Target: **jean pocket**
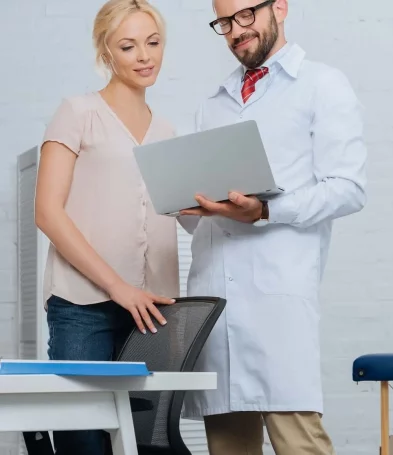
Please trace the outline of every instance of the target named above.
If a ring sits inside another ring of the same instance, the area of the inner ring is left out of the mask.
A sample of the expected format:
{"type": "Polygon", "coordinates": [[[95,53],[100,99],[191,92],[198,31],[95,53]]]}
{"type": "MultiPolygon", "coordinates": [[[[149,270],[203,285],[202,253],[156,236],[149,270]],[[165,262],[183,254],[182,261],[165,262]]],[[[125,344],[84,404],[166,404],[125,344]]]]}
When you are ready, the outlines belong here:
{"type": "Polygon", "coordinates": [[[47,300],[47,316],[48,324],[52,322],[54,323],[59,322],[63,320],[68,317],[72,317],[75,313],[76,316],[79,310],[79,306],[78,306],[71,302],[57,296],[53,295],[47,300]]]}
{"type": "Polygon", "coordinates": [[[73,303],[55,295],[51,295],[48,300],[48,305],[65,306],[74,305],[73,303]]]}

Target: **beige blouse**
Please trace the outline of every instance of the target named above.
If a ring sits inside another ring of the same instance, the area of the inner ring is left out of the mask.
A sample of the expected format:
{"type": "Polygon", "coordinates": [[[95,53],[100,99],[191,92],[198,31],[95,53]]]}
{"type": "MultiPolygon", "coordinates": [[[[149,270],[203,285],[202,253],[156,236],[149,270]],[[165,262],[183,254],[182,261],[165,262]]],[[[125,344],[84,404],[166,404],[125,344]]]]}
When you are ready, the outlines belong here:
{"type": "MultiPolygon", "coordinates": [[[[133,136],[97,91],[83,96],[64,99],[47,128],[43,142],[55,141],[65,145],[77,155],[73,179],[65,210],[86,239],[103,259],[129,284],[170,298],[179,296],[179,280],[176,227],[175,219],[157,215],[153,208],[133,154],[133,147],[138,144],[133,136]]],[[[44,279],[44,302],[53,294],[79,305],[91,304],[109,300],[109,296],[67,262],[51,244],[49,250],[44,279]]],[[[162,119],[153,114],[151,124],[142,144],[169,138],[174,135],[172,128],[162,119]]]]}

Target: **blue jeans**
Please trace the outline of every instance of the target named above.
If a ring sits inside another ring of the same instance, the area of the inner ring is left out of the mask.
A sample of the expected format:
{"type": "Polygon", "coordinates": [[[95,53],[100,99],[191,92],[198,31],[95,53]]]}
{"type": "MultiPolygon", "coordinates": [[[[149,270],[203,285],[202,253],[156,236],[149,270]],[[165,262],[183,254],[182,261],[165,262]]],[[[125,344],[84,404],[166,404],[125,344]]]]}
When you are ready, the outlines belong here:
{"type": "MultiPolygon", "coordinates": [[[[49,347],[48,352],[50,360],[69,360],[108,361],[114,359],[123,345],[135,324],[130,313],[112,301],[84,306],[76,305],[53,295],[48,301],[48,309],[47,318],[49,330],[49,347]]],[[[54,443],[57,455],[103,455],[107,453],[108,447],[108,435],[103,431],[99,430],[89,431],[54,432],[54,443]]]]}

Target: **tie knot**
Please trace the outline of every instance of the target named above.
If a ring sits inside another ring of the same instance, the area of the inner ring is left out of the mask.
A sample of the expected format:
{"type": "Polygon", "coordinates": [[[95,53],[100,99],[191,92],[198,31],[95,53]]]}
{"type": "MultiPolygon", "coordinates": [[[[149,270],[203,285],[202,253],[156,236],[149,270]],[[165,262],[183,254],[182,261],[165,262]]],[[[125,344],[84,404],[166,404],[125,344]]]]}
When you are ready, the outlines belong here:
{"type": "Polygon", "coordinates": [[[247,70],[244,77],[244,81],[248,79],[255,83],[256,82],[261,79],[266,75],[268,74],[269,70],[266,66],[261,68],[247,70]]]}

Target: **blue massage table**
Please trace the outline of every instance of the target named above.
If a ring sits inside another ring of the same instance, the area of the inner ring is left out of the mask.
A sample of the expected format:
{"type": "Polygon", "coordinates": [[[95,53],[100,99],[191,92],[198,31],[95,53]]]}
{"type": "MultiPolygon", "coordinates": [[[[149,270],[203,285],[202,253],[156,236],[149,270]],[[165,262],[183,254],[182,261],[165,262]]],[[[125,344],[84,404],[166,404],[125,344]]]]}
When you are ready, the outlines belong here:
{"type": "Polygon", "coordinates": [[[393,354],[371,354],[358,357],[353,364],[353,379],[355,382],[374,381],[381,383],[381,455],[389,455],[389,381],[393,381],[393,354]]]}

